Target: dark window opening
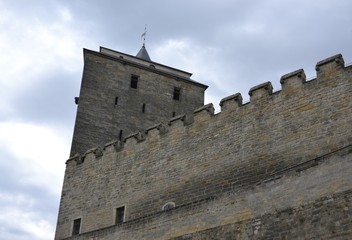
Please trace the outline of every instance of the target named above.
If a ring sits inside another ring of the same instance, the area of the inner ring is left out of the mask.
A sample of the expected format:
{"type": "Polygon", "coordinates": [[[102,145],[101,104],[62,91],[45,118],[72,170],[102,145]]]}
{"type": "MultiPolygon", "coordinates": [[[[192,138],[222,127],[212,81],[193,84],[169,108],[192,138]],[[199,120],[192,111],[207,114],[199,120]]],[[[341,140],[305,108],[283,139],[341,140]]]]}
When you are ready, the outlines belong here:
{"type": "Polygon", "coordinates": [[[118,105],[118,97],[115,97],[115,106],[118,105]]]}
{"type": "Polygon", "coordinates": [[[123,130],[120,130],[119,133],[119,139],[121,142],[123,135],[123,130]]]}
{"type": "Polygon", "coordinates": [[[146,104],[144,103],[142,106],[142,113],[145,113],[146,108],[146,104]]]}
{"type": "Polygon", "coordinates": [[[139,77],[135,75],[132,75],[131,78],[131,86],[130,84],[131,88],[137,89],[138,81],[139,77]]]}
{"type": "Polygon", "coordinates": [[[172,117],[175,117],[176,113],[177,112],[172,112],[172,117]]]}
{"type": "Polygon", "coordinates": [[[123,205],[122,207],[116,208],[115,213],[116,214],[115,217],[115,224],[120,224],[124,222],[124,218],[125,208],[123,205]]]}
{"type": "Polygon", "coordinates": [[[179,100],[180,99],[180,95],[181,89],[176,87],[174,87],[173,95],[173,99],[175,100],[179,100]]]}
{"type": "Polygon", "coordinates": [[[73,226],[72,235],[78,235],[80,233],[81,219],[82,218],[77,218],[79,219],[75,219],[73,222],[73,226]]]}

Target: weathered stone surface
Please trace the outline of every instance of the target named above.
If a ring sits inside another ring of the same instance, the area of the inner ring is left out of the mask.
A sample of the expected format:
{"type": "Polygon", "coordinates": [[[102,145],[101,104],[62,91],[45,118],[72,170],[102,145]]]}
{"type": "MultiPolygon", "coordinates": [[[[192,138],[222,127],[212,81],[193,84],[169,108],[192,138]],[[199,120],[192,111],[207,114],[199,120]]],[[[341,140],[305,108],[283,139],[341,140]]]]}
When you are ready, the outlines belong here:
{"type": "MultiPolygon", "coordinates": [[[[182,114],[171,119],[160,120],[163,124],[150,123],[137,137],[130,137],[126,143],[119,142],[117,148],[114,141],[106,145],[106,149],[88,151],[82,158],[78,155],[69,159],[67,163],[56,234],[56,239],[245,239],[352,239],[352,129],[352,66],[342,67],[343,59],[337,54],[338,62],[329,60],[318,63],[320,73],[315,80],[304,82],[302,70],[283,76],[282,85],[289,84],[286,90],[272,93],[271,84],[267,83],[251,89],[252,97],[250,103],[242,104],[238,94],[223,100],[224,111],[213,115],[212,104],[196,110],[194,122],[187,122],[182,114]],[[125,206],[125,223],[114,226],[114,208],[125,206]],[[73,219],[82,217],[81,236],[71,236],[73,219]],[[163,212],[162,207],[169,202],[175,203],[175,208],[163,212]]],[[[83,102],[81,93],[79,104],[83,102]]]]}
{"type": "Polygon", "coordinates": [[[185,75],[182,71],[174,69],[169,69],[165,66],[160,66],[161,70],[154,68],[147,67],[141,64],[144,60],[136,59],[138,63],[96,52],[88,50],[84,50],[84,68],[79,99],[75,126],[71,150],[71,157],[76,153],[83,153],[88,149],[98,146],[102,146],[111,140],[120,138],[120,132],[122,129],[122,138],[138,131],[143,131],[147,128],[155,124],[169,120],[173,115],[190,114],[197,108],[203,106],[204,102],[204,90],[208,87],[193,81],[185,75]],[[138,80],[137,89],[131,88],[131,75],[138,76],[138,80]],[[174,87],[181,89],[179,100],[174,100],[173,95],[174,87]],[[176,74],[180,71],[180,75],[176,74]]]}

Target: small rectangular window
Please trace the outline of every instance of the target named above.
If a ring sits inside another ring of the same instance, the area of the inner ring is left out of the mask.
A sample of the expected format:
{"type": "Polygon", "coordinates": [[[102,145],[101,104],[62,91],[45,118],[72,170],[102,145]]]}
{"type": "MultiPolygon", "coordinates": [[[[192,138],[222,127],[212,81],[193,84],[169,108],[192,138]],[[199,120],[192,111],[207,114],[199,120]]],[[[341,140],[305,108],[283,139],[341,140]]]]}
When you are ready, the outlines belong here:
{"type": "Polygon", "coordinates": [[[77,218],[79,219],[75,219],[73,222],[73,224],[72,235],[78,235],[80,232],[81,222],[81,218],[77,218]]]}
{"type": "Polygon", "coordinates": [[[142,106],[142,113],[145,113],[146,108],[146,104],[144,103],[142,106]]]}
{"type": "Polygon", "coordinates": [[[116,95],[115,100],[115,106],[118,105],[118,97],[116,95]]]}
{"type": "Polygon", "coordinates": [[[181,89],[177,87],[174,87],[173,95],[173,99],[175,100],[179,100],[180,99],[180,95],[181,89]]]}
{"type": "Polygon", "coordinates": [[[131,86],[130,84],[131,88],[137,89],[138,82],[139,76],[135,75],[132,75],[131,78],[131,86]]]}
{"type": "Polygon", "coordinates": [[[123,205],[122,207],[116,208],[115,213],[115,224],[120,224],[124,222],[124,218],[125,208],[123,205]]]}

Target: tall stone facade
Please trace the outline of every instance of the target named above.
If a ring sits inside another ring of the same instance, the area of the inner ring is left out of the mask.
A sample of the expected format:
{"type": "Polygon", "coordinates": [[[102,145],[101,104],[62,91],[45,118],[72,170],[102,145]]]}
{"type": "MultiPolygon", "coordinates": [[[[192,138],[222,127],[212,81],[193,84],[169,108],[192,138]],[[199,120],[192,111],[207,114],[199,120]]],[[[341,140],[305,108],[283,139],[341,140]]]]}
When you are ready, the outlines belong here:
{"type": "MultiPolygon", "coordinates": [[[[169,118],[170,112],[158,116],[150,122],[131,125],[130,131],[139,130],[119,140],[116,135],[105,135],[102,140],[114,137],[118,140],[108,141],[103,145],[98,140],[96,147],[73,154],[67,161],[55,239],[198,239],[352,239],[352,66],[346,66],[340,54],[316,63],[317,78],[307,82],[303,69],[281,76],[282,90],[273,93],[270,81],[249,89],[250,102],[243,105],[241,94],[237,93],[221,100],[221,112],[216,115],[212,104],[198,107],[189,115],[189,108],[175,110],[179,115],[169,118]]],[[[104,57],[103,70],[93,69],[91,75],[105,75],[104,80],[112,83],[116,68],[106,69],[117,61],[117,56],[104,57]]],[[[189,93],[197,99],[202,98],[205,86],[185,79],[181,82],[192,88],[189,93]]],[[[176,82],[171,82],[159,73],[156,66],[149,78],[170,86],[161,89],[172,89],[176,82]]],[[[86,93],[94,98],[108,94],[93,86],[85,86],[89,89],[96,89],[95,94],[86,93]]],[[[90,52],[93,63],[104,53],[90,52]]],[[[162,109],[174,111],[173,101],[162,109]]],[[[82,83],[79,105],[84,96],[82,83]]],[[[86,50],[84,75],[87,70],[87,54],[86,50]]],[[[129,66],[131,71],[137,71],[137,66],[129,66]]],[[[134,104],[148,102],[148,97],[134,104]]],[[[156,103],[159,93],[151,102],[156,103]]],[[[85,149],[84,144],[75,149],[85,149]]],[[[144,73],[137,72],[141,79],[144,73]]],[[[127,79],[131,73],[124,73],[127,79]]],[[[124,92],[125,96],[134,93],[124,92]]],[[[91,130],[82,128],[82,132],[91,130]]]]}
{"type": "MultiPolygon", "coordinates": [[[[93,147],[102,146],[113,139],[122,139],[138,131],[142,131],[151,126],[168,120],[174,116],[181,114],[189,114],[204,104],[204,92],[207,86],[189,79],[192,74],[156,63],[143,59],[101,47],[99,52],[84,49],[84,67],[80,95],[76,100],[78,107],[71,150],[71,156],[77,153],[81,154],[93,147]]],[[[146,51],[143,46],[142,50],[146,51]]]]}

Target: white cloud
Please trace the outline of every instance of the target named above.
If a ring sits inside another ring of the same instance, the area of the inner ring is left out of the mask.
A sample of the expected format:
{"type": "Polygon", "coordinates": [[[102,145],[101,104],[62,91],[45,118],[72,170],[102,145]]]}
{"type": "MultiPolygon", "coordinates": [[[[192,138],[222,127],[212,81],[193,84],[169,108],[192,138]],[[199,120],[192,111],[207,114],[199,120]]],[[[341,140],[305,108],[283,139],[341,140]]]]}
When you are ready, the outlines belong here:
{"type": "Polygon", "coordinates": [[[13,178],[9,179],[4,183],[11,192],[4,189],[0,189],[0,229],[0,238],[5,239],[53,239],[56,216],[54,212],[46,212],[46,209],[55,206],[54,202],[47,202],[53,199],[58,200],[60,196],[65,166],[65,161],[69,156],[68,145],[69,133],[62,129],[54,129],[50,127],[18,122],[0,122],[0,151],[8,157],[1,164],[6,166],[4,170],[11,170],[13,178]],[[20,187],[21,190],[13,189],[13,186],[20,187]]]}
{"type": "Polygon", "coordinates": [[[241,26],[241,30],[246,33],[249,34],[259,34],[263,33],[266,29],[266,25],[262,23],[257,23],[253,22],[255,23],[246,23],[241,26]]]}
{"type": "Polygon", "coordinates": [[[219,92],[216,94],[211,91],[215,89],[221,92],[223,98],[227,95],[228,88],[224,85],[221,84],[226,77],[224,74],[224,65],[218,64],[217,60],[221,54],[219,48],[211,47],[200,47],[200,45],[188,39],[170,39],[157,47],[152,54],[153,58],[157,59],[157,61],[173,67],[176,67],[183,70],[190,71],[193,73],[192,79],[212,86],[212,89],[207,90],[205,102],[208,103],[213,103],[215,108],[218,109],[218,105],[220,101],[219,96],[219,92]],[[205,64],[205,59],[207,59],[207,64],[205,64]]]}
{"type": "Polygon", "coordinates": [[[82,47],[91,40],[84,35],[84,27],[79,28],[75,27],[74,18],[69,9],[65,7],[60,7],[44,10],[52,17],[45,19],[41,13],[24,11],[23,13],[14,7],[0,1],[0,66],[2,73],[0,80],[0,151],[1,155],[0,164],[2,171],[2,182],[0,186],[0,239],[53,239],[55,230],[56,213],[60,197],[65,166],[65,161],[68,157],[71,133],[65,126],[56,126],[42,125],[26,122],[26,119],[13,119],[12,113],[22,111],[18,109],[13,109],[14,101],[34,86],[49,85],[43,81],[51,81],[56,78],[46,77],[55,72],[81,72],[82,62],[82,47]]]}
{"type": "Polygon", "coordinates": [[[74,18],[68,8],[63,7],[59,7],[53,11],[54,18],[50,21],[33,16],[28,17],[23,17],[14,10],[4,7],[0,9],[0,25],[1,29],[0,36],[0,50],[1,54],[0,61],[0,66],[2,70],[2,76],[0,79],[0,112],[5,113],[11,113],[11,101],[31,86],[32,86],[51,79],[43,77],[54,70],[58,70],[64,72],[80,72],[82,64],[82,48],[88,41],[82,28],[78,29],[74,25],[72,19],[74,18]]]}
{"type": "Polygon", "coordinates": [[[28,239],[33,239],[42,240],[53,239],[55,230],[52,224],[44,219],[43,220],[41,216],[34,212],[30,212],[29,208],[24,208],[21,210],[17,207],[10,208],[6,208],[0,207],[1,212],[0,217],[0,223],[2,227],[0,227],[0,239],[10,239],[14,240],[19,239],[23,240],[28,239]]]}
{"type": "Polygon", "coordinates": [[[67,7],[60,7],[59,10],[60,15],[62,20],[65,22],[71,22],[73,19],[73,17],[70,11],[67,7]]]}
{"type": "MultiPolygon", "coordinates": [[[[99,2],[81,0],[77,1],[37,1],[29,3],[25,1],[0,1],[0,68],[2,72],[0,80],[0,154],[5,157],[0,160],[3,179],[0,191],[0,239],[53,239],[57,209],[49,204],[59,200],[63,175],[71,138],[71,130],[61,129],[56,126],[41,125],[25,122],[29,120],[28,112],[36,116],[36,109],[45,109],[39,103],[46,101],[40,94],[46,90],[34,92],[39,94],[22,94],[28,91],[41,89],[54,79],[52,75],[71,76],[78,81],[82,72],[82,47],[97,48],[99,42],[105,41],[107,46],[122,46],[115,49],[124,52],[128,49],[136,49],[134,38],[139,39],[140,33],[137,29],[146,22],[152,31],[148,39],[163,42],[151,52],[152,59],[160,63],[192,72],[194,80],[204,83],[210,86],[206,93],[206,103],[211,102],[217,107],[220,99],[236,92],[241,92],[244,99],[248,98],[248,90],[255,85],[268,80],[279,85],[279,76],[297,68],[304,67],[307,60],[314,70],[314,61],[338,52],[344,53],[345,60],[351,58],[349,53],[351,33],[345,25],[352,18],[348,11],[350,2],[346,0],[334,4],[288,1],[246,1],[245,3],[227,0],[220,3],[202,2],[202,11],[199,11],[198,4],[191,4],[180,16],[179,11],[171,11],[164,15],[164,21],[160,22],[160,14],[170,7],[170,3],[162,2],[154,5],[146,4],[140,13],[134,4],[129,1],[122,3],[113,1],[99,2]],[[17,109],[13,112],[14,100],[28,99],[30,110],[17,109]],[[9,119],[21,111],[22,120],[9,119]],[[164,42],[165,36],[176,36],[164,42]],[[115,14],[118,8],[125,9],[119,14],[115,14]],[[41,99],[34,102],[30,97],[41,99]],[[12,176],[11,180],[7,179],[7,175],[12,176]],[[42,202],[43,208],[37,209],[42,202]],[[154,6],[163,6],[162,10],[154,6]],[[131,20],[125,25],[125,19],[131,20]],[[198,11],[195,18],[194,11],[198,11]]],[[[57,94],[58,99],[66,97],[62,92],[57,94]]],[[[55,85],[67,89],[68,85],[55,85]]],[[[57,106],[64,104],[57,99],[57,106]]],[[[62,121],[61,115],[56,122],[62,121]]],[[[67,105],[59,109],[67,109],[67,105]]]]}
{"type": "Polygon", "coordinates": [[[50,127],[34,125],[28,123],[14,122],[0,122],[0,148],[2,152],[6,152],[15,161],[11,164],[17,165],[18,182],[25,186],[35,186],[46,189],[48,191],[59,196],[65,167],[64,162],[68,157],[69,153],[68,148],[69,144],[70,134],[62,129],[54,129],[50,127]]]}

